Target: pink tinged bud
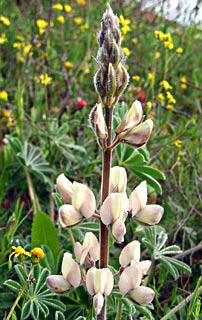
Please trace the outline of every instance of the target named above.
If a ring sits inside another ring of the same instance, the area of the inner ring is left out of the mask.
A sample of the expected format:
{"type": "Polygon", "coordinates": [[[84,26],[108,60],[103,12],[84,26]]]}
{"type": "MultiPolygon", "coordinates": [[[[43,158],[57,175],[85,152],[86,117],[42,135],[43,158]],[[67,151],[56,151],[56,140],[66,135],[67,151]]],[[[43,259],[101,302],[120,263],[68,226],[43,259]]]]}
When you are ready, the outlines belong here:
{"type": "Polygon", "coordinates": [[[132,263],[133,264],[137,262],[139,262],[140,258],[140,242],[135,240],[131,242],[123,248],[119,257],[119,261],[121,266],[126,267],[130,264],[132,263]]]}
{"type": "Polygon", "coordinates": [[[72,204],[75,209],[79,212],[80,212],[83,217],[88,218],[92,216],[95,212],[96,207],[96,203],[95,198],[93,193],[88,187],[83,184],[75,182],[73,184],[73,189],[72,204]]]}
{"type": "Polygon", "coordinates": [[[104,303],[104,299],[103,295],[99,292],[93,297],[93,304],[95,311],[95,312],[97,315],[100,314],[102,308],[104,303]]]}
{"type": "Polygon", "coordinates": [[[106,124],[103,113],[102,105],[100,104],[96,104],[94,108],[92,110],[89,117],[89,120],[95,132],[98,139],[102,140],[106,140],[108,136],[108,132],[106,124]]]}
{"type": "Polygon", "coordinates": [[[163,206],[152,204],[151,205],[147,205],[140,211],[135,215],[135,219],[144,224],[149,225],[154,225],[159,223],[162,217],[164,210],[163,206]]]}
{"type": "Polygon", "coordinates": [[[125,223],[119,219],[115,221],[112,225],[112,234],[117,243],[120,243],[124,241],[124,236],[126,232],[126,230],[125,223]]]}
{"type": "Polygon", "coordinates": [[[111,292],[113,288],[113,282],[114,284],[113,275],[109,269],[107,268],[99,269],[95,269],[97,268],[93,267],[89,269],[86,276],[86,287],[89,294],[93,296],[99,292],[105,296],[108,296],[111,292]]]}
{"type": "Polygon", "coordinates": [[[154,298],[155,294],[153,290],[151,288],[142,286],[140,286],[129,292],[130,299],[131,298],[139,304],[144,306],[150,303],[151,303],[154,298]]]}
{"type": "Polygon", "coordinates": [[[141,210],[146,206],[147,200],[147,185],[146,181],[143,181],[137,186],[131,194],[129,198],[129,207],[132,211],[132,216],[135,216],[137,212],[141,210]]]}
{"type": "Polygon", "coordinates": [[[102,221],[105,225],[109,225],[115,221],[119,219],[120,220],[125,221],[126,215],[126,211],[127,213],[129,203],[128,200],[126,193],[111,193],[104,201],[101,207],[100,212],[100,216],[102,221]]]}
{"type": "Polygon", "coordinates": [[[127,267],[122,273],[118,284],[119,288],[122,293],[122,294],[126,294],[135,288],[136,288],[139,286],[140,286],[142,278],[142,271],[140,267],[135,265],[130,265],[132,266],[127,267]]]}
{"type": "Polygon", "coordinates": [[[123,193],[126,192],[127,180],[127,174],[125,168],[117,166],[113,167],[112,167],[110,171],[110,193],[115,193],[115,192],[119,193],[123,193]]]}
{"type": "Polygon", "coordinates": [[[143,116],[143,112],[142,107],[140,101],[136,100],[128,111],[124,116],[119,126],[117,127],[116,132],[118,134],[122,132],[124,132],[132,128],[137,125],[141,122],[143,116]]]}
{"type": "Polygon", "coordinates": [[[119,141],[124,142],[128,144],[136,147],[140,147],[144,145],[148,140],[151,134],[151,133],[153,126],[153,122],[150,118],[142,123],[128,131],[119,135],[119,141]]]}
{"type": "Polygon", "coordinates": [[[66,204],[59,208],[59,220],[63,228],[64,227],[69,227],[74,225],[78,223],[82,220],[82,216],[81,215],[72,205],[66,204]]]}
{"type": "Polygon", "coordinates": [[[82,264],[84,263],[87,256],[92,260],[95,261],[99,260],[100,254],[100,248],[99,243],[95,235],[91,232],[87,232],[85,235],[85,236],[82,248],[80,260],[80,264],[82,264]]]}
{"type": "Polygon", "coordinates": [[[58,190],[61,196],[66,203],[71,203],[72,196],[73,192],[73,184],[67,179],[63,173],[57,177],[57,178],[56,182],[58,190]]]}
{"type": "Polygon", "coordinates": [[[67,280],[71,285],[71,286],[75,288],[79,286],[81,281],[81,274],[79,266],[73,259],[71,254],[67,252],[66,252],[63,257],[62,266],[62,274],[65,280],[67,280]]]}
{"type": "Polygon", "coordinates": [[[71,290],[71,285],[67,280],[66,281],[62,275],[51,275],[46,278],[46,284],[49,289],[50,290],[56,293],[62,293],[67,292],[70,288],[71,290]]]}

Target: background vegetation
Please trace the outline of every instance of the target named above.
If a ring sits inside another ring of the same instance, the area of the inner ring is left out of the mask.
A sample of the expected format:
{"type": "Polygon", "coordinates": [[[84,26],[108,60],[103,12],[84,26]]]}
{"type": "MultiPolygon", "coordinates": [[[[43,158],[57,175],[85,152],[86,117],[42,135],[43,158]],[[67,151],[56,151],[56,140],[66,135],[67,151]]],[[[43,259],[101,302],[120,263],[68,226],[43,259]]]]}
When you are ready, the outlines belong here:
{"type": "MultiPolygon", "coordinates": [[[[57,222],[57,204],[60,200],[55,193],[56,205],[52,196],[56,177],[63,171],[69,179],[87,183],[100,198],[99,182],[101,177],[101,156],[88,122],[88,116],[91,109],[97,101],[97,95],[94,88],[93,79],[96,69],[95,57],[97,50],[96,33],[100,28],[100,21],[106,6],[107,1],[59,1],[15,1],[7,0],[0,3],[0,155],[1,178],[0,199],[0,313],[2,318],[10,308],[15,298],[3,284],[8,279],[18,279],[20,269],[8,269],[8,256],[11,251],[11,246],[21,245],[26,248],[42,245],[47,255],[42,267],[46,267],[41,280],[45,279],[46,272],[60,271],[61,254],[72,246],[68,232],[61,229],[57,222]]],[[[141,180],[146,179],[149,185],[149,202],[157,202],[164,206],[165,211],[160,228],[155,228],[155,234],[151,234],[131,222],[127,227],[127,237],[141,240],[144,236],[143,252],[145,257],[149,256],[156,260],[155,277],[151,277],[150,282],[156,293],[153,315],[160,320],[170,310],[198,288],[201,271],[202,245],[201,219],[202,215],[201,194],[201,170],[202,166],[201,123],[202,57],[200,52],[202,45],[201,27],[197,24],[182,25],[155,14],[153,8],[146,10],[141,9],[141,1],[111,1],[110,5],[118,15],[123,36],[123,48],[127,57],[126,64],[131,77],[129,86],[116,109],[116,118],[122,117],[123,112],[136,98],[142,102],[146,117],[152,118],[155,124],[151,138],[147,146],[134,153],[129,147],[119,148],[113,163],[125,166],[129,174],[130,187],[134,188],[141,180]],[[190,265],[193,274],[181,273],[179,279],[174,282],[176,268],[158,260],[157,246],[161,232],[165,235],[166,245],[178,245],[185,251],[173,256],[190,265]],[[154,251],[149,250],[149,242],[153,245],[154,251]]],[[[66,314],[70,320],[80,316],[87,316],[91,305],[82,286],[83,301],[78,301],[75,296],[56,298],[49,308],[56,307],[55,319],[62,319],[62,313],[65,305],[69,306],[66,314]]],[[[200,300],[195,301],[195,307],[184,305],[170,319],[202,319],[199,313],[200,300]]],[[[82,239],[84,230],[97,230],[96,225],[93,221],[72,229],[75,238],[82,239]]],[[[116,263],[119,248],[111,244],[111,257],[116,263]]],[[[133,307],[125,302],[124,306],[126,314],[133,314],[133,307]]],[[[20,315],[24,301],[16,309],[16,318],[20,315]]],[[[116,299],[112,297],[109,304],[112,310],[116,299]]],[[[43,319],[42,315],[32,314],[33,319],[43,319]]],[[[139,319],[138,312],[129,319],[139,319]]]]}

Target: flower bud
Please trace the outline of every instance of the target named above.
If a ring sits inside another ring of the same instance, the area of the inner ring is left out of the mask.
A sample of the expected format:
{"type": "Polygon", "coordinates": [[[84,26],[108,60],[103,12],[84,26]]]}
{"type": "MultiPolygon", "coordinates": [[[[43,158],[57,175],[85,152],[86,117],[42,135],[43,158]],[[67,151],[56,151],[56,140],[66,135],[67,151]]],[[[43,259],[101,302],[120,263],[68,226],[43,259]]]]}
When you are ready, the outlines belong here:
{"type": "Polygon", "coordinates": [[[67,281],[66,281],[62,275],[49,275],[46,279],[46,284],[49,289],[50,290],[56,293],[63,293],[68,291],[71,287],[70,283],[67,281]]]}
{"type": "Polygon", "coordinates": [[[135,215],[135,219],[144,224],[149,225],[154,225],[159,223],[162,217],[164,210],[163,206],[152,204],[151,205],[147,205],[140,211],[135,215]]]}
{"type": "Polygon", "coordinates": [[[71,286],[75,288],[79,286],[81,281],[81,275],[79,266],[73,259],[71,254],[67,252],[66,252],[63,257],[62,266],[62,274],[65,280],[68,281],[71,286]]]}
{"type": "Polygon", "coordinates": [[[76,258],[77,261],[80,262],[81,265],[85,263],[86,258],[88,257],[90,260],[95,261],[99,260],[100,252],[99,247],[99,243],[95,235],[91,232],[87,232],[85,235],[83,245],[79,244],[81,243],[76,242],[74,246],[74,250],[76,258]]]}
{"type": "Polygon", "coordinates": [[[145,181],[143,181],[134,189],[129,198],[129,208],[130,208],[132,212],[132,216],[135,216],[138,211],[142,210],[145,206],[147,202],[147,182],[145,181]]]}
{"type": "Polygon", "coordinates": [[[121,265],[121,266],[126,267],[130,264],[132,264],[138,262],[139,262],[140,258],[140,242],[135,240],[131,242],[123,248],[119,257],[119,261],[121,265]]]}
{"type": "Polygon", "coordinates": [[[95,198],[93,193],[88,187],[83,184],[75,182],[73,184],[73,189],[72,204],[73,206],[83,217],[88,218],[92,216],[95,212],[96,207],[96,203],[95,198]]]}
{"type": "Polygon", "coordinates": [[[101,104],[96,104],[94,108],[92,110],[89,116],[89,120],[95,132],[95,133],[99,140],[105,140],[108,138],[108,134],[107,127],[105,121],[101,104]]]}
{"type": "Polygon", "coordinates": [[[113,288],[113,284],[114,280],[113,279],[113,275],[109,269],[107,268],[99,269],[95,269],[97,268],[93,267],[89,269],[86,276],[86,287],[89,294],[93,296],[99,292],[105,296],[108,296],[111,292],[113,288]]]}
{"type": "MultiPolygon", "coordinates": [[[[116,75],[113,65],[110,63],[109,62],[108,71],[106,87],[106,94],[108,98],[112,98],[113,97],[116,90],[116,75]]],[[[109,107],[111,106],[109,103],[109,107]]]]}
{"type": "Polygon", "coordinates": [[[95,312],[97,315],[100,314],[102,308],[104,303],[104,299],[103,295],[99,292],[93,297],[93,304],[95,311],[95,312]]]}
{"type": "Polygon", "coordinates": [[[126,192],[127,180],[127,174],[125,168],[117,166],[113,167],[112,167],[110,171],[110,188],[109,192],[112,193],[122,193],[126,192]]]}
{"type": "Polygon", "coordinates": [[[140,147],[144,145],[148,140],[151,134],[151,133],[153,126],[153,121],[150,119],[149,119],[145,121],[132,129],[122,133],[117,137],[119,137],[119,141],[123,142],[136,147],[140,147]]]}
{"type": "Polygon", "coordinates": [[[78,223],[82,220],[82,215],[71,205],[69,205],[65,204],[59,208],[59,220],[63,228],[64,227],[69,227],[74,225],[78,223]]]}
{"type": "Polygon", "coordinates": [[[100,67],[97,71],[94,77],[94,84],[95,88],[103,103],[103,105],[105,100],[106,94],[105,81],[104,76],[103,69],[100,67]]]}
{"type": "Polygon", "coordinates": [[[116,131],[117,135],[118,134],[122,132],[125,132],[130,129],[137,125],[141,122],[143,116],[143,112],[141,104],[138,100],[136,100],[128,111],[124,116],[121,122],[117,128],[116,131]]]}
{"type": "Polygon", "coordinates": [[[73,190],[73,184],[67,179],[63,173],[57,177],[57,178],[56,182],[58,190],[61,196],[66,203],[71,203],[72,196],[73,190]]]}
{"type": "Polygon", "coordinates": [[[144,306],[150,303],[151,303],[154,298],[155,294],[153,290],[151,288],[142,286],[140,286],[136,288],[129,292],[129,297],[131,298],[139,304],[144,306]]]}
{"type": "Polygon", "coordinates": [[[117,83],[117,89],[115,93],[115,97],[118,97],[123,93],[127,86],[129,81],[129,75],[125,67],[121,64],[119,64],[116,71],[117,83]]]}
{"type": "Polygon", "coordinates": [[[126,232],[126,230],[125,223],[122,221],[118,219],[112,224],[112,234],[117,243],[120,243],[124,241],[124,236],[126,232]]]}

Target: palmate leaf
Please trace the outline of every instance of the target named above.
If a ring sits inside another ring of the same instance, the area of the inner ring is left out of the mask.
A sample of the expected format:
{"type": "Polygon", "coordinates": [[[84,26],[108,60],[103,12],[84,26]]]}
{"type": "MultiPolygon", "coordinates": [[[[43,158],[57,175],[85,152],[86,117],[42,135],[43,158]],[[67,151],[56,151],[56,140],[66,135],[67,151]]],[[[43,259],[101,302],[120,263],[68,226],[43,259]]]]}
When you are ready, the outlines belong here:
{"type": "Polygon", "coordinates": [[[177,269],[170,261],[168,257],[162,256],[158,258],[159,261],[166,269],[173,277],[175,280],[179,278],[179,273],[177,269]]]}
{"type": "Polygon", "coordinates": [[[141,306],[139,305],[135,305],[136,310],[143,315],[149,320],[154,320],[154,316],[153,318],[151,311],[146,307],[141,306]]]}
{"type": "Polygon", "coordinates": [[[55,320],[65,320],[65,316],[64,315],[61,311],[56,311],[55,314],[55,320]]]}

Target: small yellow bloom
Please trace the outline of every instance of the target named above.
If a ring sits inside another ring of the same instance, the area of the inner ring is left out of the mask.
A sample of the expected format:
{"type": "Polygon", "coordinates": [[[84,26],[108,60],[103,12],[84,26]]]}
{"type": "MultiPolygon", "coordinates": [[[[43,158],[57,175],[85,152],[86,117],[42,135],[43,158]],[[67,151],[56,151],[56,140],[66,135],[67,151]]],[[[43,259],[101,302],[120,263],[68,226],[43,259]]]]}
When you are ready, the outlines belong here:
{"type": "Polygon", "coordinates": [[[18,52],[16,55],[16,60],[21,63],[24,63],[25,61],[25,60],[18,52]]]}
{"type": "Polygon", "coordinates": [[[73,63],[69,61],[66,61],[64,64],[65,69],[68,70],[73,67],[73,63]]]}
{"type": "Polygon", "coordinates": [[[183,52],[183,48],[179,47],[176,49],[176,51],[178,54],[182,54],[183,52]]]}
{"type": "Polygon", "coordinates": [[[6,118],[10,117],[11,113],[11,111],[3,109],[1,112],[1,116],[5,118],[6,118]]]}
{"type": "Polygon", "coordinates": [[[80,5],[85,5],[86,3],[86,1],[84,0],[77,0],[77,3],[80,5]]]}
{"type": "Polygon", "coordinates": [[[90,72],[90,68],[89,67],[85,67],[83,71],[84,71],[85,74],[89,74],[90,72]]]}
{"type": "Polygon", "coordinates": [[[31,256],[33,256],[39,259],[43,259],[45,256],[44,252],[41,248],[37,247],[35,247],[35,248],[31,250],[31,256]]]}
{"type": "Polygon", "coordinates": [[[25,255],[30,257],[31,256],[30,252],[26,251],[25,250],[23,247],[19,246],[18,247],[12,246],[12,248],[14,251],[10,254],[9,259],[14,255],[15,257],[24,256],[25,256],[25,255]]]}
{"type": "Polygon", "coordinates": [[[164,41],[164,47],[170,50],[172,50],[174,47],[173,42],[171,41],[164,41]]]}
{"type": "Polygon", "coordinates": [[[57,3],[53,5],[52,6],[53,9],[62,11],[63,9],[63,5],[61,3],[57,3]]]}
{"type": "Polygon", "coordinates": [[[63,16],[61,15],[57,17],[57,20],[60,24],[64,24],[65,20],[63,16]]]}
{"type": "Polygon", "coordinates": [[[81,17],[75,17],[74,19],[74,23],[77,25],[81,25],[83,20],[81,17]]]}
{"type": "Polygon", "coordinates": [[[187,77],[186,76],[182,76],[181,79],[181,87],[182,89],[186,89],[187,87],[187,77]]]}
{"type": "Polygon", "coordinates": [[[8,94],[5,90],[1,90],[3,91],[0,91],[0,100],[2,100],[7,101],[8,99],[8,94]]]}
{"type": "Polygon", "coordinates": [[[165,37],[163,32],[158,30],[155,30],[154,33],[155,38],[156,38],[161,41],[164,40],[165,37]]]}
{"type": "Polygon", "coordinates": [[[5,33],[2,33],[0,36],[0,44],[3,44],[7,42],[7,39],[5,33]]]}
{"type": "Polygon", "coordinates": [[[128,50],[130,49],[126,47],[122,49],[124,50],[123,51],[126,56],[130,56],[131,54],[131,50],[128,50]]]}
{"type": "Polygon", "coordinates": [[[139,43],[138,42],[138,38],[132,38],[132,42],[135,44],[139,43]]]}
{"type": "Polygon", "coordinates": [[[23,54],[24,56],[28,56],[30,53],[32,46],[33,45],[29,44],[25,46],[23,50],[23,54]]]}
{"type": "Polygon", "coordinates": [[[169,104],[172,103],[170,104],[175,104],[176,102],[176,101],[173,96],[168,90],[166,93],[169,104]]]}
{"type": "Polygon", "coordinates": [[[155,73],[151,72],[149,73],[148,74],[148,78],[150,81],[154,81],[155,75],[155,73]]]}
{"type": "Polygon", "coordinates": [[[127,32],[131,30],[129,26],[127,25],[121,27],[121,32],[122,36],[124,36],[128,33],[127,32]]]}
{"type": "Polygon", "coordinates": [[[167,80],[164,80],[160,82],[160,86],[164,88],[166,91],[172,89],[172,87],[167,80]]]}
{"type": "Polygon", "coordinates": [[[167,110],[171,110],[171,112],[174,108],[174,106],[170,104],[167,104],[166,107],[167,110]]]}
{"type": "Polygon", "coordinates": [[[22,42],[26,39],[22,36],[20,35],[19,34],[18,36],[17,34],[16,39],[22,42]]]}
{"type": "Polygon", "coordinates": [[[161,57],[161,53],[158,51],[156,52],[155,53],[155,58],[158,59],[161,57]]]}
{"type": "Polygon", "coordinates": [[[10,24],[10,22],[8,18],[4,16],[0,16],[0,21],[7,26],[11,25],[10,24]]]}
{"type": "Polygon", "coordinates": [[[66,13],[68,13],[72,11],[72,7],[69,5],[64,5],[64,9],[66,13]]]}
{"type": "Polygon", "coordinates": [[[146,103],[146,107],[149,109],[153,108],[152,107],[152,103],[153,102],[149,101],[146,103]]]}
{"type": "Polygon", "coordinates": [[[164,95],[161,93],[159,93],[158,96],[158,100],[161,102],[163,102],[165,99],[164,95]]]}
{"type": "Polygon", "coordinates": [[[40,75],[40,80],[43,85],[47,86],[51,83],[52,79],[52,77],[49,77],[47,73],[43,74],[40,75]]]}
{"type": "Polygon", "coordinates": [[[82,25],[81,24],[80,28],[82,32],[86,32],[84,31],[87,30],[89,27],[89,25],[90,24],[86,23],[82,25]]]}
{"type": "Polygon", "coordinates": [[[181,148],[182,146],[182,141],[178,139],[172,142],[172,144],[174,144],[177,148],[181,148]]]}
{"type": "Polygon", "coordinates": [[[42,60],[47,58],[48,57],[48,53],[47,52],[43,52],[39,57],[39,59],[43,59],[42,60]]]}
{"type": "Polygon", "coordinates": [[[24,43],[18,42],[14,42],[13,44],[13,48],[17,49],[18,50],[22,49],[24,47],[24,43]]]}
{"type": "Polygon", "coordinates": [[[37,26],[39,30],[39,34],[43,34],[44,33],[46,28],[47,28],[48,24],[48,22],[46,22],[46,21],[42,19],[38,19],[36,22],[37,26]]]}
{"type": "Polygon", "coordinates": [[[133,80],[138,82],[140,80],[140,76],[139,75],[136,75],[132,76],[132,78],[133,80]]]}
{"type": "Polygon", "coordinates": [[[126,17],[126,19],[122,16],[124,15],[120,15],[118,18],[119,22],[122,26],[129,25],[130,23],[130,19],[127,19],[126,17]]]}

